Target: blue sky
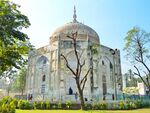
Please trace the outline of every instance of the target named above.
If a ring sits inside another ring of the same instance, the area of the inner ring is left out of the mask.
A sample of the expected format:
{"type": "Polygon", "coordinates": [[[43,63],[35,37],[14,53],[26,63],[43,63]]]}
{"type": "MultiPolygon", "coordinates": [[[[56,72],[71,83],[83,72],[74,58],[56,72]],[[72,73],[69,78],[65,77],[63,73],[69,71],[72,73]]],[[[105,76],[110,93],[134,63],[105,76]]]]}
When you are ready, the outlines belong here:
{"type": "Polygon", "coordinates": [[[135,26],[139,26],[140,27],[148,32],[150,32],[150,0],[11,0],[14,2],[21,5],[21,6],[20,10],[26,15],[27,15],[31,23],[31,27],[24,31],[29,35],[31,43],[37,48],[48,44],[51,33],[58,27],[68,22],[72,21],[73,12],[73,8],[75,4],[76,5],[77,15],[77,20],[89,26],[95,30],[98,34],[100,38],[100,43],[115,49],[116,48],[120,49],[121,53],[122,67],[122,71],[123,73],[127,71],[127,70],[131,68],[129,63],[128,62],[124,57],[125,54],[123,50],[124,44],[124,37],[125,37],[128,30],[135,26]]]}

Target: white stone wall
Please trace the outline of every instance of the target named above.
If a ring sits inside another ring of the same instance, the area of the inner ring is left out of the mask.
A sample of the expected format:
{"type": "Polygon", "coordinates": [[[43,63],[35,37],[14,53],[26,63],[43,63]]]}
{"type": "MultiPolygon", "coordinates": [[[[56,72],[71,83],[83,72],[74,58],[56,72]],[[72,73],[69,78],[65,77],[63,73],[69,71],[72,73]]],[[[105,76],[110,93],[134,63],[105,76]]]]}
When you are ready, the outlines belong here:
{"type": "MultiPolygon", "coordinates": [[[[33,99],[36,100],[64,101],[68,100],[75,101],[75,95],[69,95],[68,95],[70,86],[73,90],[73,94],[78,93],[75,81],[71,72],[66,67],[64,59],[60,57],[60,53],[66,56],[71,67],[74,68],[76,67],[76,57],[75,59],[73,48],[64,48],[62,41],[70,41],[70,39],[67,39],[62,35],[59,34],[55,36],[55,41],[50,41],[50,45],[44,47],[37,50],[31,52],[29,56],[28,71],[26,90],[27,94],[31,93],[32,95],[33,93],[33,99]],[[43,65],[42,62],[38,62],[38,60],[42,57],[43,57],[47,59],[47,63],[43,65]],[[46,79],[43,83],[42,81],[42,76],[46,74],[46,79]],[[42,85],[45,85],[45,89],[44,93],[41,93],[42,87],[42,85]]],[[[120,57],[120,53],[117,49],[115,52],[115,55],[113,56],[108,47],[102,45],[98,48],[99,52],[97,55],[91,56],[91,55],[90,51],[88,48],[89,44],[94,43],[99,43],[87,39],[92,39],[91,37],[86,35],[82,35],[79,39],[80,43],[80,47],[78,50],[79,54],[83,54],[81,56],[81,61],[85,61],[85,65],[81,74],[81,75],[85,75],[85,74],[91,65],[90,60],[92,56],[93,72],[93,76],[92,78],[92,73],[89,73],[86,85],[85,86],[84,93],[84,97],[88,99],[88,101],[98,101],[104,99],[103,90],[104,92],[103,85],[103,79],[102,81],[103,74],[106,78],[106,90],[105,99],[109,100],[112,99],[112,94],[115,94],[115,90],[119,88],[118,84],[122,83],[123,82],[118,80],[122,79],[121,72],[120,57]],[[112,67],[110,65],[111,63],[112,67]],[[93,80],[93,85],[92,83],[93,80]]]]}

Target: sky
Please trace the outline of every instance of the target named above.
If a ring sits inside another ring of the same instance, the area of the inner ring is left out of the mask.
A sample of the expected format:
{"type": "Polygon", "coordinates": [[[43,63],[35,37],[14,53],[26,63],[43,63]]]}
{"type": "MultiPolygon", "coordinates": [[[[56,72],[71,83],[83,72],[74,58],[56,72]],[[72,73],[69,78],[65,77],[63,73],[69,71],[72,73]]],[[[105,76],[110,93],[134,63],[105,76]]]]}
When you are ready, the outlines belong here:
{"type": "Polygon", "coordinates": [[[120,50],[121,54],[122,72],[123,73],[127,72],[132,67],[129,62],[125,59],[125,53],[123,50],[125,43],[124,39],[126,35],[127,31],[129,31],[132,27],[137,26],[141,28],[147,32],[150,32],[150,0],[10,0],[22,6],[18,9],[29,18],[31,25],[28,29],[24,30],[24,32],[28,34],[31,43],[37,48],[47,45],[49,42],[49,38],[55,29],[73,20],[73,9],[74,5],[76,6],[77,20],[89,26],[95,30],[98,34],[100,38],[100,43],[106,46],[110,47],[114,49],[116,48],[120,50]]]}

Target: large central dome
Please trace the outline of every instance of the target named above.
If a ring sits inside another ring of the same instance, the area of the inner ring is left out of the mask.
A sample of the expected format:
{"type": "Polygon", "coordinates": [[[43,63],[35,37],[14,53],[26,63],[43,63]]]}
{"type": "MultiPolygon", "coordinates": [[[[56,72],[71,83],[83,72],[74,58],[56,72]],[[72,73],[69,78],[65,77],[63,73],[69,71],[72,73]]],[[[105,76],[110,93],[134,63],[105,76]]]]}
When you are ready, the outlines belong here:
{"type": "Polygon", "coordinates": [[[83,24],[84,23],[81,23],[76,20],[77,16],[76,15],[76,11],[74,7],[74,9],[73,22],[70,22],[60,27],[59,27],[53,32],[51,38],[50,36],[50,40],[54,40],[52,39],[56,40],[54,38],[58,36],[58,35],[65,34],[67,35],[69,33],[76,32],[77,30],[78,34],[78,35],[82,35],[83,37],[83,35],[87,37],[88,35],[92,41],[93,40],[100,42],[99,41],[99,37],[97,33],[92,28],[88,26],[83,24]]]}
{"type": "Polygon", "coordinates": [[[69,23],[68,23],[58,28],[54,31],[52,35],[64,33],[65,34],[68,32],[74,31],[78,31],[78,34],[83,34],[90,35],[96,38],[99,38],[98,34],[90,27],[81,23],[77,22],[71,22],[69,23]]]}

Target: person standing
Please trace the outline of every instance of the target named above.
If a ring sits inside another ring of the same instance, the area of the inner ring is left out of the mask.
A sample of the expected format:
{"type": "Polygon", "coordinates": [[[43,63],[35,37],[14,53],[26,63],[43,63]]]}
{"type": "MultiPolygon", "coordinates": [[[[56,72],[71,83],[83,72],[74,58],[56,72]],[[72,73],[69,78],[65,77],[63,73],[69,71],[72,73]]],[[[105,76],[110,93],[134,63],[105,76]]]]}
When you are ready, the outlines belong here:
{"type": "Polygon", "coordinates": [[[78,93],[76,91],[75,95],[75,99],[77,102],[78,98],[78,93]]]}

